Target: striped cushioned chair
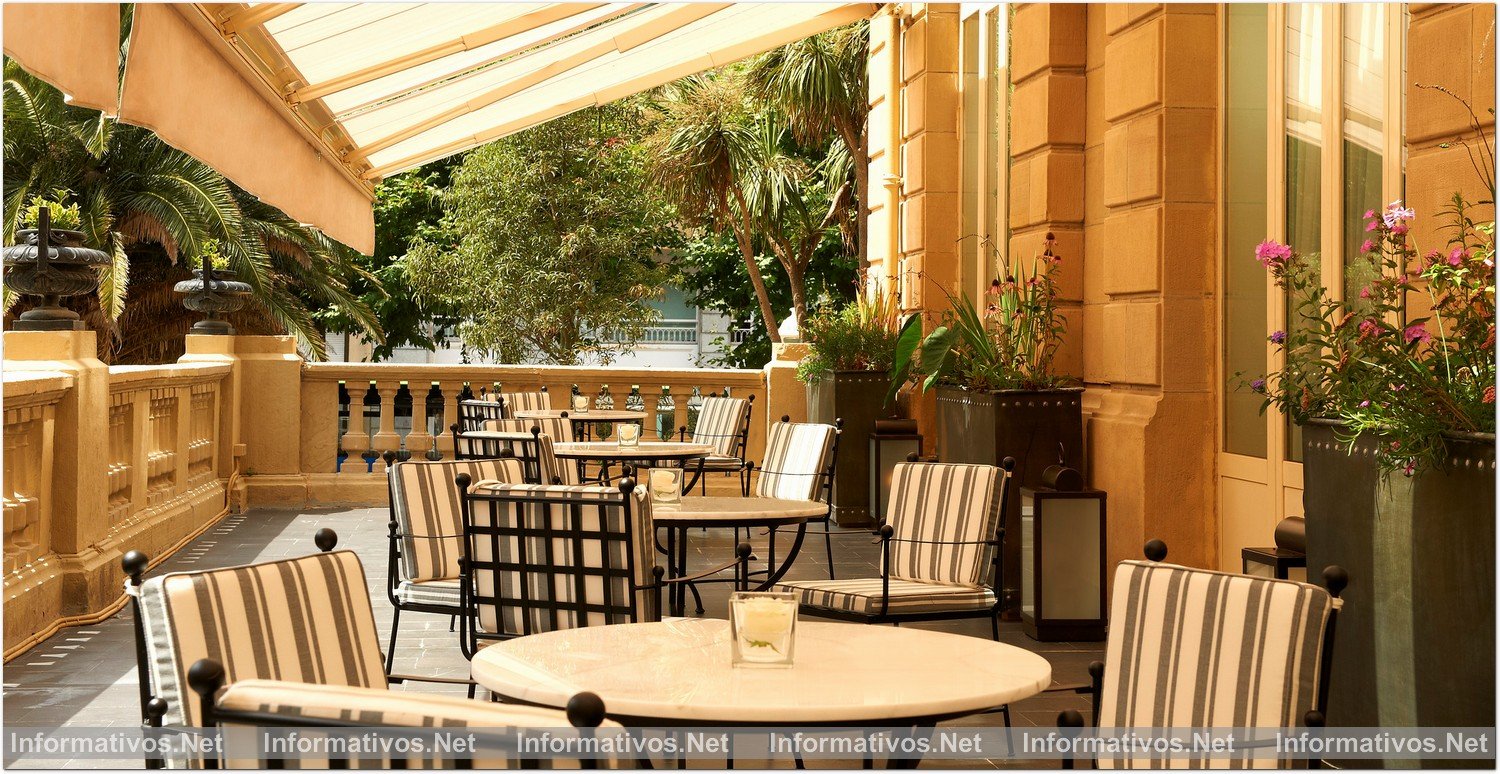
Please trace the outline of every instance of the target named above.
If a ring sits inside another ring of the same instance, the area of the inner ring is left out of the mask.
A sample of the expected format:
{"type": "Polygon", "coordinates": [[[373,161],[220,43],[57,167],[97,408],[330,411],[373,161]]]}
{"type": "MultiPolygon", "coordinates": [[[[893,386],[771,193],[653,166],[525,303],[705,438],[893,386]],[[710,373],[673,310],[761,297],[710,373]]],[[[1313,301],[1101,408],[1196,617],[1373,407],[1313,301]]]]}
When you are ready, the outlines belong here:
{"type": "Polygon", "coordinates": [[[481,459],[512,455],[522,461],[527,483],[550,483],[556,480],[570,484],[580,483],[581,475],[576,464],[565,463],[557,458],[552,445],[556,442],[571,442],[573,438],[572,425],[565,415],[559,418],[486,420],[475,432],[461,432],[452,427],[455,457],[459,459],[481,459]],[[482,437],[474,433],[486,433],[482,437]]]}
{"type": "Polygon", "coordinates": [[[503,407],[504,418],[515,418],[518,411],[552,410],[550,395],[544,386],[537,392],[508,392],[499,394],[499,401],[503,407]]]}
{"type": "MultiPolygon", "coordinates": [[[[197,702],[189,701],[188,670],[199,659],[210,658],[221,664],[227,681],[259,678],[385,689],[387,681],[364,573],[358,557],[351,551],[334,551],[299,558],[200,572],[171,573],[140,582],[146,559],[136,551],[127,555],[125,564],[135,602],[143,711],[152,716],[151,698],[166,702],[159,717],[165,725],[200,725],[202,718],[197,702]]],[[[322,530],[319,541],[331,546],[331,531],[322,530]]]]}
{"type": "Polygon", "coordinates": [[[882,541],[882,573],[876,578],[841,581],[782,581],[775,589],[799,594],[803,613],[870,623],[979,617],[989,617],[997,640],[999,605],[994,589],[999,580],[1000,542],[1003,536],[1001,512],[1013,462],[1008,459],[1006,469],[983,465],[902,462],[894,466],[888,510],[880,530],[882,541]]]}
{"type": "MultiPolygon", "coordinates": [[[[465,531],[464,592],[465,602],[461,639],[465,655],[471,657],[484,643],[540,632],[591,625],[659,620],[661,580],[656,560],[649,497],[627,477],[618,487],[498,484],[474,487],[462,497],[465,531]]],[[[467,477],[458,476],[459,489],[468,490],[467,477]]]]}
{"type": "Polygon", "coordinates": [[[406,611],[458,616],[463,612],[459,583],[459,560],[462,550],[463,528],[461,506],[454,480],[460,472],[479,482],[522,483],[524,474],[520,459],[508,458],[470,460],[393,462],[394,454],[388,453],[388,475],[390,547],[388,565],[387,597],[395,608],[385,665],[387,672],[392,668],[401,612],[406,611]]]}
{"type": "Polygon", "coordinates": [[[459,422],[455,424],[462,430],[476,430],[481,428],[485,422],[494,419],[501,419],[505,417],[503,405],[497,402],[486,400],[472,399],[459,401],[459,422]]]}
{"type": "MultiPolygon", "coordinates": [[[[1325,586],[1212,571],[1161,563],[1166,557],[1166,544],[1154,540],[1145,547],[1149,561],[1121,561],[1115,573],[1105,662],[1091,665],[1092,685],[1062,688],[1093,693],[1095,725],[1103,727],[1187,727],[1290,728],[1302,724],[1321,727],[1325,710],[1334,624],[1347,574],[1338,566],[1323,570],[1325,586]]],[[[1201,768],[1290,767],[1292,760],[1247,752],[1243,757],[1168,761],[1158,757],[1100,759],[1101,768],[1157,768],[1172,764],[1201,768]]],[[[1082,725],[1077,713],[1059,720],[1059,724],[1082,725]]]]}
{"type": "MultiPolygon", "coordinates": [[[[836,419],[834,425],[811,423],[791,423],[789,416],[784,415],[769,427],[764,458],[755,492],[761,497],[829,502],[837,461],[837,450],[842,431],[842,419],[836,419]]],[[[810,519],[808,523],[820,523],[823,527],[830,579],[835,578],[830,513],[819,518],[810,519]]],[[[776,529],[772,527],[770,549],[773,561],[776,529]]]]}
{"type": "MultiPolygon", "coordinates": [[[[193,687],[199,694],[206,725],[225,727],[254,726],[353,726],[357,727],[475,729],[474,757],[444,758],[440,748],[407,755],[393,753],[383,758],[361,757],[357,762],[359,768],[595,768],[600,761],[563,758],[522,759],[516,754],[513,733],[525,730],[545,731],[568,725],[619,732],[619,724],[604,720],[604,704],[595,694],[579,693],[569,701],[567,710],[475,701],[456,697],[362,688],[255,679],[236,682],[220,693],[222,675],[215,672],[216,664],[203,663],[198,669],[193,687]]],[[[342,757],[316,759],[296,758],[297,768],[349,768],[350,759],[342,757]]],[[[288,760],[230,760],[217,761],[232,768],[285,768],[288,760]]],[[[618,760],[604,759],[606,767],[618,760]]]]}
{"type": "MultiPolygon", "coordinates": [[[[736,473],[740,474],[742,495],[749,496],[750,468],[745,457],[754,399],[752,395],[747,398],[710,396],[704,399],[691,438],[692,442],[714,446],[714,450],[702,463],[702,473],[713,472],[736,473]]],[[[688,491],[701,477],[701,473],[684,487],[688,491]]],[[[687,440],[687,431],[684,427],[679,438],[687,440]]],[[[707,480],[703,479],[703,494],[707,494],[707,480]]]]}

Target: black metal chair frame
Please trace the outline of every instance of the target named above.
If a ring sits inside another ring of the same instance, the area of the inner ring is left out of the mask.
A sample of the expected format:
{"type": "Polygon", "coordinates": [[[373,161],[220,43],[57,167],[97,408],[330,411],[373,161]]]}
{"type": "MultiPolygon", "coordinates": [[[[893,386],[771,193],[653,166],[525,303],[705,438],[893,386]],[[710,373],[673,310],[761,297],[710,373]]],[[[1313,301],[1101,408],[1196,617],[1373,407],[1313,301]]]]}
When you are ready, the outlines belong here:
{"type": "MultiPolygon", "coordinates": [[[[150,671],[145,630],[140,599],[140,587],[149,562],[147,555],[139,551],[131,551],[122,556],[121,565],[128,579],[127,594],[131,597],[140,704],[143,725],[150,728],[161,728],[168,707],[167,702],[156,695],[150,671]]],[[[387,683],[400,683],[408,680],[433,683],[467,685],[472,689],[472,681],[463,679],[419,676],[391,673],[388,658],[385,671],[387,683]]],[[[337,546],[338,536],[331,528],[320,528],[314,535],[314,543],[322,553],[331,552],[337,546]]],[[[165,767],[162,759],[149,757],[145,759],[145,768],[156,769],[165,767]]],[[[204,659],[189,668],[194,670],[204,659]]],[[[219,674],[221,678],[223,670],[219,666],[219,674]]]]}
{"type": "MultiPolygon", "coordinates": [[[[748,497],[750,493],[750,474],[753,464],[747,459],[748,437],[753,416],[755,396],[753,394],[747,397],[747,407],[739,428],[733,435],[737,438],[733,456],[738,459],[742,496],[748,497]]],[[[707,484],[706,473],[725,472],[717,469],[705,469],[700,471],[684,486],[684,493],[691,491],[692,487],[702,481],[702,494],[707,495],[707,484]]],[[[687,441],[689,429],[685,425],[679,428],[679,441],[687,441]]],[[[701,439],[695,426],[692,440],[699,443],[701,439]]],[[[721,436],[713,435],[708,438],[718,438],[721,436]]]]}
{"type": "MultiPolygon", "coordinates": [[[[1319,680],[1314,706],[1303,713],[1303,724],[1309,728],[1322,728],[1325,724],[1333,657],[1333,648],[1339,607],[1334,603],[1324,625],[1323,649],[1320,655],[1319,680]]],[[[1066,692],[1089,695],[1091,716],[1088,722],[1090,726],[1097,728],[1105,673],[1105,662],[1094,660],[1088,666],[1090,682],[1050,687],[1043,693],[1066,692]]],[[[1331,565],[1322,571],[1323,586],[1335,601],[1339,600],[1349,581],[1348,573],[1341,566],[1331,565]]],[[[1145,543],[1144,552],[1145,559],[1154,562],[1163,562],[1167,555],[1167,545],[1158,538],[1145,543]]],[[[1059,714],[1057,723],[1060,728],[1084,728],[1084,717],[1075,710],[1066,710],[1059,714]]],[[[1235,749],[1246,749],[1270,746],[1273,742],[1259,743],[1249,740],[1236,740],[1235,749]]],[[[1306,768],[1320,768],[1320,761],[1314,757],[1306,761],[1306,768]]],[[[1072,769],[1076,759],[1064,758],[1061,763],[1063,768],[1072,769]]],[[[1271,578],[1273,582],[1292,582],[1271,578]]]]}
{"type": "MultiPolygon", "coordinates": [[[[224,686],[224,669],[218,662],[207,658],[196,661],[189,669],[187,677],[190,688],[197,694],[204,728],[211,729],[225,723],[263,727],[365,728],[376,727],[397,729],[410,727],[388,724],[376,724],[364,720],[327,718],[292,712],[253,712],[218,708],[218,694],[224,686]]],[[[595,729],[601,725],[606,715],[603,701],[595,693],[583,692],[571,697],[564,711],[571,725],[580,729],[595,729]]],[[[476,749],[516,750],[513,738],[476,729],[473,733],[476,749]]],[[[349,768],[352,758],[329,756],[329,769],[349,768]]],[[[203,769],[220,769],[218,758],[205,754],[201,760],[203,769]]],[[[272,758],[265,761],[268,769],[286,769],[286,759],[272,758]]],[[[452,759],[453,769],[473,769],[473,761],[468,759],[452,759]]],[[[405,758],[392,758],[387,762],[391,769],[407,768],[405,758]]],[[[597,769],[597,761],[582,757],[578,762],[583,769],[597,769]]],[[[526,758],[522,762],[524,767],[534,767],[538,761],[526,758]]],[[[428,763],[434,762],[434,758],[426,757],[428,763]]]]}
{"type": "Polygon", "coordinates": [[[494,401],[479,399],[459,400],[458,410],[459,414],[459,422],[454,425],[466,431],[477,430],[481,429],[486,421],[492,420],[505,419],[505,410],[503,401],[494,401]]]}
{"type": "Polygon", "coordinates": [[[734,568],[739,589],[746,588],[750,545],[739,544],[735,561],[695,577],[664,579],[665,568],[654,564],[649,570],[652,581],[637,585],[636,553],[632,548],[635,540],[653,540],[651,535],[634,535],[634,479],[627,477],[618,482],[621,500],[582,500],[533,492],[469,492],[470,476],[460,473],[454,481],[460,492],[465,536],[460,564],[463,613],[460,619],[460,648],[468,659],[480,650],[480,641],[502,641],[533,633],[532,612],[538,609],[548,615],[552,629],[559,628],[559,613],[574,613],[583,627],[590,612],[642,623],[644,611],[637,608],[637,591],[654,593],[658,620],[661,612],[661,593],[664,588],[734,568]],[[586,542],[606,543],[599,550],[601,567],[590,567],[556,562],[552,553],[553,541],[561,539],[571,544],[577,556],[586,542]],[[534,526],[517,517],[526,504],[567,505],[570,521],[559,529],[549,522],[534,526]],[[482,604],[497,609],[497,626],[503,626],[498,610],[517,607],[523,632],[480,632],[479,611],[482,604]],[[600,578],[604,603],[588,603],[585,589],[587,578],[600,578]],[[516,575],[519,598],[502,597],[501,574],[516,575]],[[531,599],[531,580],[541,574],[550,590],[546,600],[531,599]],[[608,542],[624,543],[625,566],[612,566],[608,542]],[[609,530],[605,509],[622,509],[622,529],[609,530]],[[597,508],[599,529],[585,528],[583,521],[584,508],[597,508]],[[481,596],[478,586],[478,572],[492,573],[492,592],[481,596]],[[501,561],[501,542],[514,540],[517,554],[511,561],[501,561]],[[574,601],[558,600],[559,581],[573,585],[574,601]],[[546,549],[543,557],[528,556],[528,542],[539,539],[546,549]],[[490,508],[490,524],[475,524],[475,507],[490,508]],[[627,599],[615,600],[613,579],[624,579],[627,599]],[[488,542],[490,560],[475,560],[479,540],[488,542]]]}
{"type": "Polygon", "coordinates": [[[453,440],[455,460],[472,460],[514,457],[522,462],[525,483],[561,483],[556,480],[545,482],[541,481],[540,442],[537,437],[542,433],[537,425],[531,428],[531,438],[526,438],[519,434],[509,434],[515,437],[501,438],[470,437],[455,424],[450,426],[453,440]],[[461,441],[481,448],[476,452],[464,452],[461,441]]]}

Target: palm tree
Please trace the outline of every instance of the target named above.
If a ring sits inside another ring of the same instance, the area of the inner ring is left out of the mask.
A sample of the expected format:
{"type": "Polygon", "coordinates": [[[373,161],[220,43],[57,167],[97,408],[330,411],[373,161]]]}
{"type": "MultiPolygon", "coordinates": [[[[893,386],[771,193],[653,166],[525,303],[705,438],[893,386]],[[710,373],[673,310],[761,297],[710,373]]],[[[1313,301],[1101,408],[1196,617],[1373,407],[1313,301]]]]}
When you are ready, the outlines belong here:
{"type": "Polygon", "coordinates": [[[831,134],[838,138],[853,157],[850,167],[853,174],[855,199],[860,205],[855,217],[857,235],[853,242],[862,268],[867,265],[867,218],[864,213],[868,205],[867,73],[869,40],[868,20],[863,21],[807,38],[770,51],[751,61],[745,75],[751,92],[787,116],[796,139],[807,145],[822,145],[831,134]]]}
{"type": "Polygon", "coordinates": [[[693,76],[662,87],[653,103],[662,116],[658,130],[648,141],[654,161],[650,172],[687,221],[721,231],[727,228],[733,232],[752,283],[768,334],[772,342],[781,342],[777,321],[758,262],[754,242],[757,220],[746,198],[756,154],[755,126],[739,82],[731,75],[710,74],[693,76]]]}
{"type": "MultiPolygon", "coordinates": [[[[237,321],[246,333],[291,333],[313,357],[326,357],[326,346],[310,309],[334,304],[364,325],[374,339],[381,336],[378,322],[368,306],[348,290],[353,277],[371,278],[352,260],[356,253],[250,196],[208,166],[164,143],[147,129],[119,123],[95,111],[67,105],[60,92],[7,59],[4,66],[4,240],[12,243],[23,206],[34,198],[62,196],[78,206],[86,242],[115,258],[103,273],[96,302],[86,302],[84,311],[94,326],[111,334],[101,344],[101,358],[114,362],[147,362],[180,350],[181,342],[163,338],[190,323],[170,293],[171,284],[187,275],[206,240],[218,240],[232,270],[253,288],[252,308],[237,321]],[[163,261],[165,266],[133,271],[137,262],[163,261]],[[143,302],[131,309],[137,295],[143,302]]],[[[6,296],[7,310],[15,300],[6,296]]]]}

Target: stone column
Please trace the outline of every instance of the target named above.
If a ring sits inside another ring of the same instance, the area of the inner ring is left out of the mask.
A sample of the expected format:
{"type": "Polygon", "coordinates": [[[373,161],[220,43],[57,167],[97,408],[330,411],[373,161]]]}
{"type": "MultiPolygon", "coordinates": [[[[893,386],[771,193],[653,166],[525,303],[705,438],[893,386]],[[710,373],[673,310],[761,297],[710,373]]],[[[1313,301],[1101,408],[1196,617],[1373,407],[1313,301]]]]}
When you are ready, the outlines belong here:
{"type": "Polygon", "coordinates": [[[51,548],[58,554],[63,585],[63,617],[99,610],[119,596],[122,579],[117,548],[101,549],[98,544],[107,536],[109,525],[108,488],[100,484],[107,479],[109,444],[108,410],[109,400],[109,368],[97,358],[97,333],[93,331],[9,331],[4,334],[5,368],[9,371],[46,371],[66,373],[74,378],[74,387],[57,403],[51,488],[52,503],[51,548]]]}
{"type": "Polygon", "coordinates": [[[1217,381],[1214,290],[1217,218],[1218,10],[1213,5],[1159,4],[1093,4],[1087,9],[1086,181],[1083,372],[1087,386],[1089,466],[1092,484],[1109,492],[1109,563],[1139,556],[1146,539],[1165,539],[1175,562],[1212,568],[1218,564],[1214,467],[1217,381]]]}

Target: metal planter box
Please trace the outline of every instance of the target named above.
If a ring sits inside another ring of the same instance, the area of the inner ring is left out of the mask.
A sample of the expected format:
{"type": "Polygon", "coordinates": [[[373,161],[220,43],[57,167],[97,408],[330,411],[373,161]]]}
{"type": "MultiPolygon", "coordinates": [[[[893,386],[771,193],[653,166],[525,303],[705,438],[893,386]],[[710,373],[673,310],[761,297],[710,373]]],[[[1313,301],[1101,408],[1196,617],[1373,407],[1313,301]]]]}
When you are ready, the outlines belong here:
{"type": "Polygon", "coordinates": [[[1035,391],[979,392],[941,385],[936,391],[938,437],[937,452],[942,462],[966,462],[999,465],[1006,456],[1016,459],[1015,477],[1004,509],[1007,537],[1004,548],[1002,598],[1007,614],[1018,611],[1021,567],[1020,524],[1020,487],[1041,487],[1043,473],[1049,465],[1060,464],[1079,470],[1087,480],[1088,473],[1085,461],[1081,404],[1082,387],[1035,391]]]}
{"type": "Polygon", "coordinates": [[[1304,491],[1309,581],[1319,581],[1323,567],[1336,563],[1347,570],[1350,578],[1337,624],[1327,720],[1329,726],[1494,726],[1495,658],[1495,444],[1493,436],[1450,437],[1446,469],[1427,471],[1409,479],[1396,473],[1382,482],[1373,453],[1383,439],[1366,435],[1349,452],[1336,436],[1337,424],[1317,420],[1304,427],[1304,491]]]}
{"type": "Polygon", "coordinates": [[[843,431],[839,441],[837,464],[832,494],[831,515],[836,524],[845,527],[873,526],[877,516],[870,513],[869,490],[870,473],[869,440],[876,418],[905,417],[904,407],[898,403],[893,411],[881,411],[890,380],[886,371],[835,371],[808,387],[808,413],[810,422],[832,424],[838,417],[844,420],[843,431]]]}

